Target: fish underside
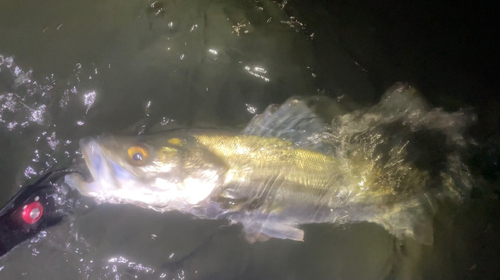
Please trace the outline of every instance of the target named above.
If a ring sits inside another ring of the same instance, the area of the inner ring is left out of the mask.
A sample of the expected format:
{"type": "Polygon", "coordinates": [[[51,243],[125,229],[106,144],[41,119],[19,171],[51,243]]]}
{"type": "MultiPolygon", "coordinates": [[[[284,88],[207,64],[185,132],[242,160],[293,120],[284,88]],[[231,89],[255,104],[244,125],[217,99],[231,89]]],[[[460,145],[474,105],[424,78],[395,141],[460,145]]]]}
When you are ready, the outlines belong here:
{"type": "Polygon", "coordinates": [[[85,195],[106,203],[128,203],[158,211],[179,211],[203,219],[223,219],[242,224],[246,238],[251,242],[276,238],[302,241],[304,237],[301,225],[317,223],[340,224],[358,222],[370,222],[378,224],[398,238],[412,237],[422,244],[433,245],[432,221],[438,206],[443,203],[460,204],[469,192],[472,184],[469,172],[461,160],[461,154],[465,147],[463,132],[472,120],[472,116],[463,112],[450,113],[430,108],[416,90],[405,85],[397,84],[382,97],[378,104],[370,108],[344,113],[339,104],[325,97],[291,98],[281,106],[271,105],[261,115],[256,115],[244,130],[238,133],[216,130],[178,129],[156,134],[131,137],[107,137],[87,139],[80,141],[86,164],[93,178],[93,182],[86,182],[75,175],[67,175],[66,181],[85,195]]]}

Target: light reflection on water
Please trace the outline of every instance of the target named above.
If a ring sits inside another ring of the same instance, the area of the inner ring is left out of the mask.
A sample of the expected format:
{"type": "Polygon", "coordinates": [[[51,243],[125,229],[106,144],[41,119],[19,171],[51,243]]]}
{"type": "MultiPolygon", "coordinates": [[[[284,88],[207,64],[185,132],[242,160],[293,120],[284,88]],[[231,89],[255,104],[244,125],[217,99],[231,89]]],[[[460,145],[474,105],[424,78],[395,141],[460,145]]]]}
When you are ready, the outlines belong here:
{"type": "Polygon", "coordinates": [[[75,138],[65,138],[57,135],[68,135],[68,132],[61,132],[62,129],[75,130],[78,123],[75,118],[85,118],[85,115],[77,116],[81,112],[87,113],[95,100],[95,91],[85,94],[77,90],[80,86],[82,71],[82,65],[78,63],[75,68],[74,74],[67,80],[67,86],[60,87],[61,82],[51,75],[40,82],[34,79],[32,71],[25,71],[16,65],[13,57],[0,56],[0,73],[6,82],[8,89],[0,94],[0,126],[13,140],[18,139],[29,149],[25,151],[29,155],[30,160],[25,161],[24,172],[24,180],[33,178],[44,173],[49,169],[57,165],[60,160],[64,163],[71,162],[77,154],[77,143],[73,143],[75,138]],[[72,123],[70,128],[68,123],[72,123]]]}

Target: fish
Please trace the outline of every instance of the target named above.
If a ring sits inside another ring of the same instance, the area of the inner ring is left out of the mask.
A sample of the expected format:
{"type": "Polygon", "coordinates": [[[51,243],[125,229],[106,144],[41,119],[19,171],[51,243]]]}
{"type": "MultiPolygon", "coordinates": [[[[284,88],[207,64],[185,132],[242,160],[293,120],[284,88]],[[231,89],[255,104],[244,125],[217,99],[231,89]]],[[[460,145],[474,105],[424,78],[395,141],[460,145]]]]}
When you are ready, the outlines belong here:
{"type": "Polygon", "coordinates": [[[66,175],[66,182],[85,196],[92,197],[104,203],[130,204],[160,212],[179,211],[200,219],[224,219],[233,224],[242,224],[245,238],[251,243],[272,238],[304,241],[304,224],[343,224],[367,222],[378,224],[398,239],[411,238],[422,244],[433,245],[433,218],[439,206],[449,202],[454,205],[461,205],[471,188],[472,180],[466,165],[462,161],[462,152],[466,145],[463,134],[473,117],[463,112],[447,113],[440,109],[430,108],[418,91],[408,85],[397,84],[385,93],[380,102],[372,107],[345,113],[337,102],[325,97],[292,97],[281,105],[270,105],[263,113],[256,115],[242,131],[215,129],[179,128],[157,133],[129,136],[112,135],[81,139],[80,144],[82,154],[93,181],[85,181],[76,174],[66,175]]]}

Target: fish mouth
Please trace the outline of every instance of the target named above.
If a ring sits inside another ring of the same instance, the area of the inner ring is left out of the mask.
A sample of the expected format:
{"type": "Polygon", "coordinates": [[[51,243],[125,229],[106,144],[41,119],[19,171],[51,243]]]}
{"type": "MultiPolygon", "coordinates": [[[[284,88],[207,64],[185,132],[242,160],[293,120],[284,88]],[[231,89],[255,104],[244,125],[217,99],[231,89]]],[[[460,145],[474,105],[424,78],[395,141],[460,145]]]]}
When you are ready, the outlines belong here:
{"type": "Polygon", "coordinates": [[[90,173],[89,175],[88,181],[91,182],[98,180],[102,172],[103,167],[106,163],[106,161],[99,145],[95,140],[91,139],[82,139],[79,143],[82,154],[86,165],[90,173]]]}
{"type": "Polygon", "coordinates": [[[92,177],[93,182],[101,186],[101,189],[106,190],[115,190],[120,188],[120,180],[132,180],[133,176],[118,163],[113,160],[112,155],[112,151],[108,151],[106,148],[102,148],[100,142],[96,139],[89,138],[91,139],[82,139],[79,144],[84,158],[85,163],[90,173],[90,177],[92,177]]]}

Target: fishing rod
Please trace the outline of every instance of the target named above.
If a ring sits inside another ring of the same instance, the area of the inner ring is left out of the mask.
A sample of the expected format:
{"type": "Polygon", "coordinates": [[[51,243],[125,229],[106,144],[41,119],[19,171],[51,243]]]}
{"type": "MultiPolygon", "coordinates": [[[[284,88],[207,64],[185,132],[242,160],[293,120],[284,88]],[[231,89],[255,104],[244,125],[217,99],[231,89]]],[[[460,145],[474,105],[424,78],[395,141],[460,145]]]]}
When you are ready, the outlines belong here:
{"type": "Polygon", "coordinates": [[[33,184],[25,186],[10,199],[0,211],[0,258],[21,243],[33,237],[43,230],[60,223],[64,218],[70,214],[79,195],[76,190],[72,190],[69,186],[57,183],[61,178],[68,174],[81,172],[69,169],[51,170],[33,184]]]}

